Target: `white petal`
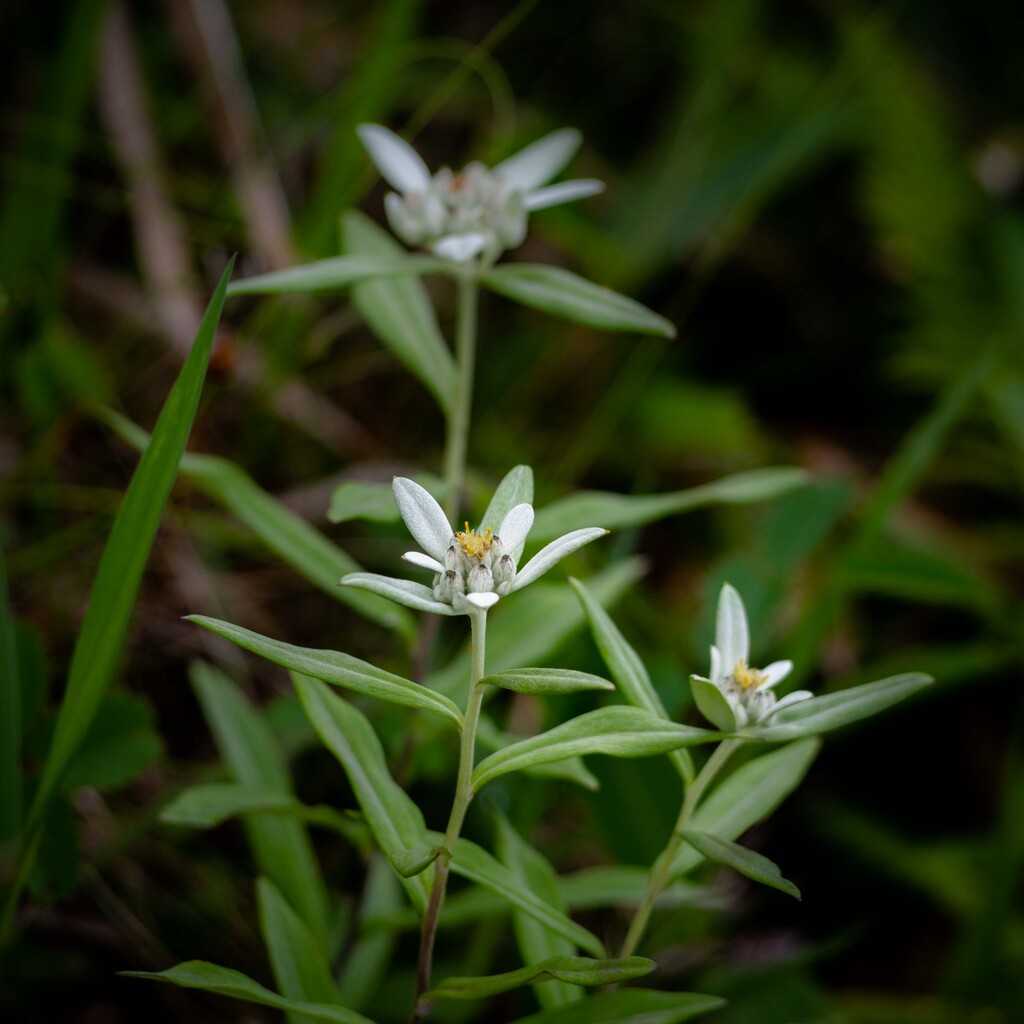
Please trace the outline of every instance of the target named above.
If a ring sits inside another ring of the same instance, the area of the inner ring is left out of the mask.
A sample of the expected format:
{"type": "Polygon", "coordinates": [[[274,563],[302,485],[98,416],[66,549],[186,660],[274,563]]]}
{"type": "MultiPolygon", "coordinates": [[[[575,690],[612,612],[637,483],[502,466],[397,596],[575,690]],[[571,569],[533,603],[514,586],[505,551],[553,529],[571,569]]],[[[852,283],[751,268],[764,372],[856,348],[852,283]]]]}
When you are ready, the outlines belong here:
{"type": "Polygon", "coordinates": [[[420,552],[413,551],[402,554],[403,559],[419,567],[431,570],[438,573],[444,572],[445,568],[443,564],[430,556],[420,552]]]}
{"type": "Polygon", "coordinates": [[[527,536],[533,524],[534,518],[534,511],[531,505],[527,503],[522,503],[511,509],[504,518],[498,531],[498,535],[505,550],[511,554],[514,560],[518,563],[527,536]]]}
{"type": "Polygon", "coordinates": [[[467,602],[479,608],[486,610],[495,605],[500,599],[498,594],[491,592],[485,592],[481,593],[471,593],[464,596],[467,602]]]}
{"type": "Polygon", "coordinates": [[[767,689],[773,687],[789,675],[793,668],[793,663],[789,660],[782,660],[771,663],[761,670],[766,680],[761,684],[761,688],[767,689]]]}
{"type": "Polygon", "coordinates": [[[559,561],[586,544],[610,532],[601,528],[586,528],[571,532],[545,546],[518,572],[511,585],[510,592],[518,590],[539,578],[559,561]]]}
{"type": "Polygon", "coordinates": [[[423,487],[406,478],[396,477],[393,482],[393,491],[401,516],[410,532],[428,554],[439,561],[443,560],[454,532],[439,504],[423,487]]]}
{"type": "Polygon", "coordinates": [[[437,255],[452,262],[461,263],[471,259],[484,249],[487,243],[487,236],[479,232],[471,232],[466,234],[445,236],[432,245],[432,251],[437,255]]]}
{"type": "Polygon", "coordinates": [[[716,682],[722,678],[722,661],[720,653],[718,649],[715,645],[711,645],[710,650],[710,679],[716,682]]]}
{"type": "Polygon", "coordinates": [[[533,211],[591,196],[603,192],[605,187],[603,182],[593,179],[579,179],[556,184],[529,192],[524,198],[524,210],[533,211]]]}
{"type": "Polygon", "coordinates": [[[527,193],[548,181],[566,166],[582,142],[582,136],[576,129],[566,128],[555,131],[531,144],[493,168],[493,172],[511,188],[527,193]]]}
{"type": "Polygon", "coordinates": [[[456,614],[455,610],[449,605],[436,601],[430,588],[412,581],[397,579],[370,573],[353,573],[345,576],[341,581],[342,585],[358,587],[387,598],[398,603],[417,610],[450,616],[456,614]]]}
{"type": "Polygon", "coordinates": [[[806,690],[792,692],[781,699],[771,708],[771,713],[774,714],[786,707],[800,702],[813,697],[813,692],[806,690]]]}
{"type": "Polygon", "coordinates": [[[716,644],[721,656],[723,672],[730,675],[740,660],[746,661],[749,656],[749,630],[743,603],[737,591],[730,584],[724,584],[719,598],[716,621],[716,644]]]}
{"type": "Polygon", "coordinates": [[[362,124],[356,129],[359,137],[380,173],[391,186],[403,193],[422,192],[428,188],[431,178],[428,168],[418,154],[409,144],[385,127],[373,124],[362,124]]]}

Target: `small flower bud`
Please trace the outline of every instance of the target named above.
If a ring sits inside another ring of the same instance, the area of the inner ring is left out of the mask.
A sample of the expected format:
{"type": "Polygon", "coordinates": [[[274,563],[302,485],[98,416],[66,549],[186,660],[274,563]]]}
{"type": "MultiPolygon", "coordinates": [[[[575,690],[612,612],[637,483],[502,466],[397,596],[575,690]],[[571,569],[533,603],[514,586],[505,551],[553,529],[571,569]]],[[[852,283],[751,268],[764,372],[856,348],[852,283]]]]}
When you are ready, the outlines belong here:
{"type": "Polygon", "coordinates": [[[481,593],[493,591],[494,587],[493,577],[490,569],[482,563],[477,563],[468,575],[466,583],[466,589],[468,593],[481,593]]]}

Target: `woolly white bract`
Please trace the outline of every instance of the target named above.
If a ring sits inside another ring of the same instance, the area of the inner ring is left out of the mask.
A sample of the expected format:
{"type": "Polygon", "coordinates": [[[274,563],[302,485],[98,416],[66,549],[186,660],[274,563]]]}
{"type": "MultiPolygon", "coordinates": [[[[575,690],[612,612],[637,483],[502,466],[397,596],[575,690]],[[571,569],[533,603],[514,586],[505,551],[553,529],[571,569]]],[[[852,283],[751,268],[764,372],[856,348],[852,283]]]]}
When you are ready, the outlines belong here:
{"type": "Polygon", "coordinates": [[[476,161],[457,174],[445,167],[432,176],[420,156],[410,145],[382,125],[363,124],[356,131],[383,178],[396,190],[385,196],[385,212],[393,232],[408,245],[426,247],[441,257],[460,264],[481,255],[493,262],[504,250],[519,246],[525,239],[528,212],[597,194],[605,187],[598,180],[584,179],[544,186],[569,162],[581,143],[580,132],[566,128],[549,134],[491,169],[476,161]]]}
{"type": "Polygon", "coordinates": [[[534,519],[533,507],[527,502],[514,506],[504,517],[496,533],[490,525],[478,531],[466,527],[464,531],[454,531],[440,506],[425,488],[406,478],[396,477],[392,485],[402,519],[423,550],[408,552],[402,558],[434,573],[432,586],[370,573],[352,573],[341,579],[344,585],[357,586],[418,610],[453,616],[491,608],[501,597],[528,586],[570,553],[608,532],[601,528],[586,528],[573,531],[547,544],[520,570],[517,565],[534,519]]]}

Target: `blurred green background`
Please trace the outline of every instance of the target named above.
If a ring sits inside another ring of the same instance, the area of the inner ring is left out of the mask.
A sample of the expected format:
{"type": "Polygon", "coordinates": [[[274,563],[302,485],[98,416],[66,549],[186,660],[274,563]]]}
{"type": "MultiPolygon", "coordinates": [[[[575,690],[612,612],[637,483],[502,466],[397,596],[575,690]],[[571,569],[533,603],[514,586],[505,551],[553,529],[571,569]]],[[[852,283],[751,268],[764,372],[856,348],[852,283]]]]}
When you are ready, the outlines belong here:
{"type": "MultiPolygon", "coordinates": [[[[761,662],[792,656],[800,679],[818,692],[908,669],[932,672],[939,684],[907,706],[829,738],[805,785],[753,838],[804,891],[802,904],[719,878],[715,913],[691,910],[656,921],[662,984],[728,995],[727,1024],[1007,1024],[1024,1019],[1023,529],[1024,441],[1024,9],[1007,3],[595,2],[358,3],[301,0],[9,3],[0,12],[0,536],[16,629],[27,784],[44,754],[90,582],[136,457],[94,414],[108,404],[150,429],[220,272],[235,251],[241,276],[338,253],[338,215],[353,205],[380,219],[383,190],[353,133],[357,123],[376,120],[410,136],[430,166],[496,160],[553,128],[576,125],[587,139],[570,171],[608,182],[603,197],[534,215],[529,240],[510,259],[558,263],[647,303],[679,325],[675,342],[600,334],[485,297],[470,454],[477,498],[516,462],[534,465],[540,506],[579,486],[636,493],[674,491],[759,465],[803,465],[813,483],[769,504],[706,509],[615,535],[609,553],[642,555],[648,571],[617,603],[615,618],[645,659],[671,711],[689,716],[686,676],[705,669],[714,597],[726,578],[744,593],[761,662]]],[[[397,641],[298,577],[195,485],[179,480],[148,567],[117,691],[108,697],[51,822],[13,944],[3,953],[0,1009],[22,1022],[258,1021],[268,1012],[115,977],[198,956],[269,978],[255,919],[252,863],[239,825],[193,834],[157,822],[158,810],[187,783],[220,777],[214,742],[186,676],[189,660],[210,657],[242,684],[289,752],[305,800],[351,806],[340,772],[310,741],[283,675],[179,621],[189,611],[213,613],[295,643],[336,647],[404,671],[397,641]]],[[[325,520],[336,484],[439,466],[443,423],[429,396],[376,341],[346,296],[281,300],[233,300],[227,307],[190,449],[227,456],[368,567],[389,571],[404,542],[387,526],[325,520]]],[[[503,792],[521,827],[562,870],[613,860],[645,865],[659,852],[678,808],[674,776],[659,762],[595,763],[604,799],[534,782],[503,792]]],[[[362,865],[340,839],[321,834],[316,847],[344,918],[367,887],[362,865]]],[[[445,816],[448,776],[421,753],[411,786],[434,827],[445,816]]],[[[591,640],[578,631],[559,646],[559,663],[601,672],[591,640]]],[[[376,722],[400,758],[403,715],[388,710],[376,722]]],[[[500,928],[474,937],[474,948],[515,958],[500,928]]],[[[453,294],[432,279],[443,328],[449,328],[453,294]]],[[[415,947],[408,934],[396,943],[397,968],[408,975],[415,947]]],[[[520,728],[539,727],[546,711],[522,704],[520,728]]],[[[441,953],[456,963],[465,935],[441,953]]]]}

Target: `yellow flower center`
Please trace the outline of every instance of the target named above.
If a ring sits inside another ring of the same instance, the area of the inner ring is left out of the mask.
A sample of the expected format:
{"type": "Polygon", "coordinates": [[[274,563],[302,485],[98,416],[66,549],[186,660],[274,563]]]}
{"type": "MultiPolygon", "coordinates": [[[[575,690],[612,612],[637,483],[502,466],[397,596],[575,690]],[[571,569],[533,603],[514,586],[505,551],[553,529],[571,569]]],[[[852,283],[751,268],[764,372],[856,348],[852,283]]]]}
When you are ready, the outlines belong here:
{"type": "Polygon", "coordinates": [[[747,666],[745,659],[740,659],[736,664],[733,671],[733,678],[737,685],[745,690],[758,689],[766,680],[766,675],[758,670],[747,666]]]}
{"type": "Polygon", "coordinates": [[[465,522],[465,532],[459,532],[455,535],[464,553],[472,558],[481,559],[489,552],[494,538],[490,527],[482,534],[470,529],[468,522],[465,522]]]}

